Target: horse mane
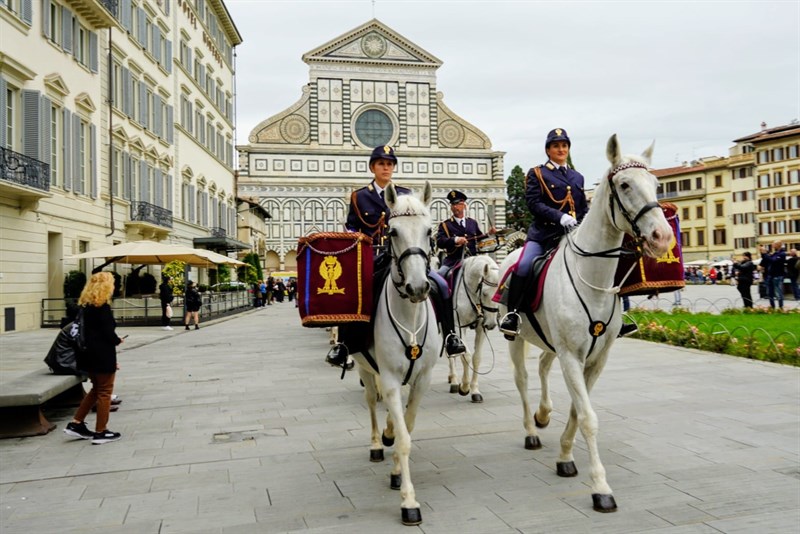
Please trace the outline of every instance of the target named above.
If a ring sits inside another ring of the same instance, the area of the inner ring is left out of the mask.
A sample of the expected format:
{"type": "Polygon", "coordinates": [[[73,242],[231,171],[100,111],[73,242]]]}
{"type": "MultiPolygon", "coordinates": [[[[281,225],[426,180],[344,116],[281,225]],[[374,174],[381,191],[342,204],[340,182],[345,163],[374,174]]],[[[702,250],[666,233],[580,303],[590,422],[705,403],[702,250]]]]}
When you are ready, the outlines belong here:
{"type": "Polygon", "coordinates": [[[413,195],[399,195],[393,208],[390,213],[390,220],[396,217],[421,216],[430,218],[430,209],[419,199],[413,195]]]}

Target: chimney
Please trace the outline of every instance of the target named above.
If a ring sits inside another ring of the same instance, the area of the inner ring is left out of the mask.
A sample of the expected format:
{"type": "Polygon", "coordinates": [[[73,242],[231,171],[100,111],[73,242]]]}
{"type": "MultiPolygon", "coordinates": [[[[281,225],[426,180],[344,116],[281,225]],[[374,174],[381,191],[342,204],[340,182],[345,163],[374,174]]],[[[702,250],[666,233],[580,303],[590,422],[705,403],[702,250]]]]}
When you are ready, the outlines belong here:
{"type": "Polygon", "coordinates": [[[761,123],[761,130],[763,131],[767,130],[767,123],[763,121],[761,123]]]}

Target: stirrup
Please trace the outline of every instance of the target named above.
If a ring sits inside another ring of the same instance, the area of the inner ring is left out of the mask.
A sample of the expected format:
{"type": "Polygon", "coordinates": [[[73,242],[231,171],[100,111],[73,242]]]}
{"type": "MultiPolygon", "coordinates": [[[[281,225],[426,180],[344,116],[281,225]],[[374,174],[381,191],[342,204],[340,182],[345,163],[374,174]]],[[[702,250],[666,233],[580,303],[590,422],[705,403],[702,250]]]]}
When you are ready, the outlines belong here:
{"type": "Polygon", "coordinates": [[[452,332],[445,337],[445,343],[446,353],[448,358],[455,358],[464,355],[466,352],[466,348],[459,336],[456,333],[452,332]]]}
{"type": "Polygon", "coordinates": [[[348,362],[349,351],[347,347],[344,343],[338,343],[331,348],[326,356],[325,361],[332,366],[337,367],[341,367],[346,370],[352,369],[354,365],[354,362],[348,362]]]}
{"type": "Polygon", "coordinates": [[[510,311],[505,314],[501,321],[499,328],[501,332],[505,335],[506,339],[513,340],[520,332],[519,327],[520,317],[517,311],[510,311]],[[514,329],[509,328],[508,323],[514,321],[514,329]],[[504,329],[504,324],[506,326],[504,329]]]}

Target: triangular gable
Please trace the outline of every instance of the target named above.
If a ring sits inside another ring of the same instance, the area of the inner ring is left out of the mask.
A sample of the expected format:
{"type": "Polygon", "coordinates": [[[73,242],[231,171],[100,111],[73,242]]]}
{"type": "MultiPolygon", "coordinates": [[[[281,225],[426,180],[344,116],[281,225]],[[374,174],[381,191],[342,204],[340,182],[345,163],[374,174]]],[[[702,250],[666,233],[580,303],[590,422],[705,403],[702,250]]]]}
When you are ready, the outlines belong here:
{"type": "Polygon", "coordinates": [[[75,97],[76,106],[84,110],[89,113],[95,112],[97,108],[88,93],[83,92],[75,97]]]}
{"type": "Polygon", "coordinates": [[[44,83],[47,89],[53,92],[58,95],[62,98],[66,97],[70,92],[70,91],[60,74],[56,73],[52,73],[44,77],[44,83]]]}
{"type": "Polygon", "coordinates": [[[146,148],[144,144],[142,142],[139,137],[133,137],[129,142],[129,147],[138,151],[142,154],[144,152],[146,148]]]}
{"type": "Polygon", "coordinates": [[[442,61],[397,33],[376,19],[372,20],[342,35],[303,55],[303,61],[307,63],[328,62],[371,63],[413,65],[430,68],[437,68],[442,65],[442,61]]]}

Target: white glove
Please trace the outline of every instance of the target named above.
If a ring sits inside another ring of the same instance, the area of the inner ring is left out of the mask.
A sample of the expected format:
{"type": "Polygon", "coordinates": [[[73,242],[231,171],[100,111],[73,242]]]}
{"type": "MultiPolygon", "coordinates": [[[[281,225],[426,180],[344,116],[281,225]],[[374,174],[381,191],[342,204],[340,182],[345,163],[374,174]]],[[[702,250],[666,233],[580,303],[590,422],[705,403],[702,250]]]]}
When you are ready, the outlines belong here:
{"type": "Polygon", "coordinates": [[[577,220],[569,214],[563,214],[560,220],[560,223],[565,229],[569,230],[577,226],[578,224],[577,220]]]}

